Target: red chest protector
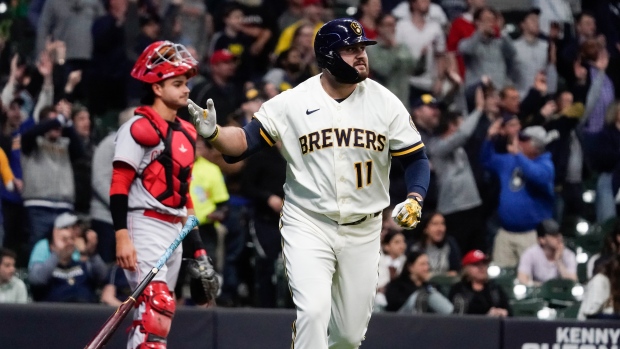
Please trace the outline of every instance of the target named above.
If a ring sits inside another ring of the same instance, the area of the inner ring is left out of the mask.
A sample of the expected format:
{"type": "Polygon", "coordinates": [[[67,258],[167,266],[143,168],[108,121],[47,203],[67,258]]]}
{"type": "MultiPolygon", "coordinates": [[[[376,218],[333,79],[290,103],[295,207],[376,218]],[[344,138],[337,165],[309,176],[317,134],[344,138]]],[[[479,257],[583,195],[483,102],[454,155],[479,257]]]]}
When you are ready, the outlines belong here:
{"type": "Polygon", "coordinates": [[[149,164],[139,176],[145,189],[155,198],[164,205],[173,208],[181,208],[185,206],[189,187],[189,180],[195,157],[195,147],[196,131],[191,124],[177,117],[175,122],[167,122],[159,116],[152,108],[143,106],[136,109],[135,113],[144,117],[132,123],[130,131],[135,141],[145,147],[156,147],[162,140],[165,147],[161,152],[153,154],[149,164]]]}

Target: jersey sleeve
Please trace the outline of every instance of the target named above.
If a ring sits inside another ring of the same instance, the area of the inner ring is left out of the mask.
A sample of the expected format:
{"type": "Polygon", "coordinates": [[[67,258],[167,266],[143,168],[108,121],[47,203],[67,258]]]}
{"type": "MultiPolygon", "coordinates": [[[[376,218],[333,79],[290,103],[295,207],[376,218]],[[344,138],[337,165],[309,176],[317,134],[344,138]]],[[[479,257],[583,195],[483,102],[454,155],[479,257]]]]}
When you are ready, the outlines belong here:
{"type": "Polygon", "coordinates": [[[281,113],[281,108],[280,104],[283,99],[279,96],[283,95],[281,94],[264,103],[259,110],[253,116],[260,122],[261,126],[259,131],[262,139],[271,146],[281,139],[278,128],[278,122],[282,122],[282,120],[278,120],[278,117],[281,113]]]}
{"type": "Polygon", "coordinates": [[[135,117],[121,126],[117,133],[115,141],[115,149],[113,161],[120,161],[126,163],[131,166],[134,170],[138,171],[143,158],[145,154],[145,149],[135,141],[131,133],[131,125],[140,117],[135,117]]]}
{"type": "Polygon", "coordinates": [[[410,115],[402,103],[398,102],[396,108],[392,112],[393,117],[389,127],[389,144],[390,154],[394,157],[403,156],[413,154],[423,149],[424,145],[421,140],[421,137],[410,115]]]}

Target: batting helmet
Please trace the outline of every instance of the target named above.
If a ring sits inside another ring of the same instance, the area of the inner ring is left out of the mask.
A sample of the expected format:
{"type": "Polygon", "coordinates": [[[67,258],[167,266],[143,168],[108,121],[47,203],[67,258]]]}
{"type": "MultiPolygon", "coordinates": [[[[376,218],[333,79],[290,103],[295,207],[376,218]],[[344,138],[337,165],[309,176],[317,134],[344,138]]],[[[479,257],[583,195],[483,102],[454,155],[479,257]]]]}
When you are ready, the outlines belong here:
{"type": "Polygon", "coordinates": [[[197,62],[183,45],[173,43],[169,41],[157,41],[148,46],[142,53],[136,62],[131,72],[131,76],[139,80],[149,84],[156,83],[175,76],[185,75],[189,78],[197,75],[197,62]]]}
{"type": "Polygon", "coordinates": [[[358,21],[348,18],[343,18],[330,21],[324,24],[319,30],[316,35],[314,43],[314,49],[317,62],[319,67],[327,69],[340,83],[356,83],[361,80],[357,70],[342,59],[338,51],[342,47],[354,45],[360,43],[367,45],[373,45],[378,42],[368,39],[365,35],[364,29],[358,21]]]}

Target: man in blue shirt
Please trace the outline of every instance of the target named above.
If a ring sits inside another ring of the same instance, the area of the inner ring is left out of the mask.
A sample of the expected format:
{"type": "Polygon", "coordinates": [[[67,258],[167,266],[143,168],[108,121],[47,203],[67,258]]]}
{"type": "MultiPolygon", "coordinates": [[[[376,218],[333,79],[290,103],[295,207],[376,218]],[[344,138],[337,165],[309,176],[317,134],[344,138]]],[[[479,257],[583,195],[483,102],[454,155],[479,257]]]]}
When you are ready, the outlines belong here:
{"type": "Polygon", "coordinates": [[[552,217],[554,201],[553,185],[555,172],[550,153],[545,151],[545,146],[558,137],[557,131],[546,132],[542,126],[534,126],[524,129],[507,147],[508,152],[504,154],[497,153],[491,140],[499,131],[499,122],[495,122],[489,129],[488,138],[483,145],[481,153],[481,161],[486,169],[495,173],[500,181],[500,194],[498,210],[501,226],[496,236],[493,251],[493,257],[494,263],[501,267],[514,267],[518,264],[519,258],[523,251],[537,242],[536,227],[542,220],[552,217]]]}

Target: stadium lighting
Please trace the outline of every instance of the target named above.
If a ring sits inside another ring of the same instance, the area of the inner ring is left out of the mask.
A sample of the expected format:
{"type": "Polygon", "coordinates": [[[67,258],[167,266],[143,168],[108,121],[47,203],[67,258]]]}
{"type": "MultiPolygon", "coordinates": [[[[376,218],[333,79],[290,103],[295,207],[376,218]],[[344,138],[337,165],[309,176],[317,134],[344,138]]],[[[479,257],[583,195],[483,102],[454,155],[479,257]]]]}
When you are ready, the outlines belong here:
{"type": "Polygon", "coordinates": [[[577,252],[576,259],[577,263],[582,264],[587,262],[588,261],[588,257],[587,253],[583,252],[579,252],[578,254],[577,252]]]}
{"type": "Polygon", "coordinates": [[[595,198],[596,198],[596,194],[594,190],[586,190],[588,191],[584,191],[582,195],[582,198],[585,203],[590,203],[594,202],[595,198]]]}
{"type": "Polygon", "coordinates": [[[556,313],[555,309],[552,309],[548,307],[545,307],[543,308],[537,312],[537,317],[538,319],[547,320],[551,320],[555,318],[556,317],[556,313]]]}
{"type": "Polygon", "coordinates": [[[571,290],[571,294],[576,298],[574,299],[580,300],[582,299],[584,292],[584,288],[582,285],[578,284],[579,285],[575,285],[571,290]]]}
{"type": "Polygon", "coordinates": [[[500,275],[501,269],[499,266],[495,265],[490,265],[488,268],[488,275],[490,278],[494,278],[500,275]]]}
{"type": "Polygon", "coordinates": [[[527,288],[525,285],[519,284],[514,286],[513,291],[514,294],[516,299],[519,300],[525,298],[527,292],[527,288]]]}
{"type": "Polygon", "coordinates": [[[588,222],[584,221],[580,221],[582,222],[577,223],[576,227],[576,231],[582,235],[584,235],[588,232],[589,228],[589,226],[588,222]]]}
{"type": "Polygon", "coordinates": [[[1,4],[0,2],[0,14],[4,14],[7,10],[8,9],[6,3],[2,2],[1,4]]]}

